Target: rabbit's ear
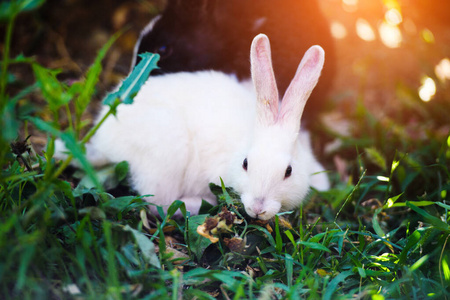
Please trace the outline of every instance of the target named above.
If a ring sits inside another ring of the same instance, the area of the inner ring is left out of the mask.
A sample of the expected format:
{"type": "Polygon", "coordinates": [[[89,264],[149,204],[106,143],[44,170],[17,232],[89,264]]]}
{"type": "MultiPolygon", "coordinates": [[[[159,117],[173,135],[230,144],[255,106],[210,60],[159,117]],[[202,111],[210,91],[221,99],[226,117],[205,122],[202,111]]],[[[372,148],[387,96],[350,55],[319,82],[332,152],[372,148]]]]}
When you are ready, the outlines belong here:
{"type": "Polygon", "coordinates": [[[317,83],[324,65],[325,53],[321,47],[316,45],[307,50],[298,68],[296,73],[283,98],[281,105],[280,113],[278,117],[278,121],[289,126],[292,126],[292,129],[298,131],[300,128],[300,120],[306,103],[312,91],[317,83]]]}
{"type": "Polygon", "coordinates": [[[251,73],[257,96],[257,118],[260,123],[264,125],[271,125],[276,122],[278,114],[278,104],[279,100],[278,91],[272,66],[270,46],[269,40],[267,36],[263,34],[258,34],[253,40],[251,47],[251,51],[250,55],[251,59],[251,73]]]}

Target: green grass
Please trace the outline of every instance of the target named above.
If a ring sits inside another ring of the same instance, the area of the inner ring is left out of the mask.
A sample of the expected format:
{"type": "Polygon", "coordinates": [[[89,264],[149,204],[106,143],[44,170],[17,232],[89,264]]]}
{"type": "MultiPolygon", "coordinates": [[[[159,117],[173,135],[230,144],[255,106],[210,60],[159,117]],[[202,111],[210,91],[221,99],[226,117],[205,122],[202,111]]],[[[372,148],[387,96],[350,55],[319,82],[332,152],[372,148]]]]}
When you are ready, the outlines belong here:
{"type": "MultiPolygon", "coordinates": [[[[247,218],[234,194],[224,187],[211,186],[221,201],[218,207],[203,206],[201,215],[190,216],[180,201],[173,202],[166,215],[160,210],[160,219],[150,219],[147,203],[141,197],[132,195],[115,198],[104,190],[104,186],[126,185],[127,163],[122,163],[100,171],[94,170],[84,158],[83,146],[98,127],[85,132],[82,116],[92,97],[101,69],[101,61],[115,37],[104,47],[82,81],[69,87],[58,80],[57,71],[45,69],[30,58],[18,57],[11,60],[9,53],[11,34],[6,34],[3,48],[0,100],[1,125],[0,148],[0,293],[3,299],[182,299],[351,299],[399,299],[450,299],[450,216],[447,201],[450,188],[450,137],[439,138],[429,129],[427,141],[408,137],[405,126],[392,119],[380,124],[361,103],[356,113],[347,119],[359,129],[353,138],[327,134],[343,143],[336,153],[343,153],[348,161],[349,181],[343,182],[332,171],[333,189],[324,193],[312,192],[306,205],[298,211],[280,214],[269,223],[264,224],[247,218]],[[36,83],[13,96],[8,93],[8,66],[18,63],[28,65],[35,75],[36,83]],[[35,153],[26,138],[31,127],[48,134],[48,144],[42,154],[35,153]],[[59,164],[53,159],[55,138],[61,138],[73,155],[59,164]],[[205,221],[221,224],[223,229],[209,237],[219,239],[214,243],[196,231],[205,221]],[[73,157],[81,162],[84,171],[71,175],[66,169],[73,157]],[[235,215],[236,224],[228,224],[220,218],[223,206],[235,215]],[[46,107],[38,109],[29,101],[30,95],[40,95],[46,102],[46,107]],[[58,121],[63,114],[70,118],[68,129],[61,129],[58,121]],[[173,221],[172,216],[180,210],[184,218],[173,221]],[[42,119],[43,113],[52,115],[51,121],[42,119]]],[[[147,55],[119,91],[106,97],[112,115],[117,106],[132,102],[133,95],[155,63],[156,56],[147,55]]],[[[7,23],[7,32],[12,31],[15,18],[21,11],[38,7],[41,1],[15,1],[0,18],[7,23]]]]}

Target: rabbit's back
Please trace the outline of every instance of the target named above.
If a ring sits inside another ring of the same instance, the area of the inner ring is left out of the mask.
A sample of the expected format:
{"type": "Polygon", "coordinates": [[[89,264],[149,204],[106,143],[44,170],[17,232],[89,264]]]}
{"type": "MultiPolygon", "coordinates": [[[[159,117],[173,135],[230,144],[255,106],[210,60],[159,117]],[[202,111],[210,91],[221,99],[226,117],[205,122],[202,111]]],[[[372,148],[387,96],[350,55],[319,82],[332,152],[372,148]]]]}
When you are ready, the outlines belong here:
{"type": "MultiPolygon", "coordinates": [[[[128,161],[134,188],[141,193],[154,193],[155,187],[148,185],[154,182],[167,186],[173,186],[173,189],[162,189],[157,196],[161,199],[178,199],[185,195],[202,195],[207,198],[209,182],[218,182],[220,176],[224,177],[227,170],[227,163],[233,155],[248,143],[254,119],[255,105],[254,92],[240,83],[232,76],[213,71],[201,71],[203,72],[169,74],[162,76],[150,77],[135,97],[133,104],[119,106],[115,117],[109,117],[96,134],[89,145],[88,151],[102,157],[111,162],[128,161]]],[[[108,110],[105,107],[99,118],[108,110]]],[[[163,204],[161,200],[155,199],[157,203],[163,204]]]]}
{"type": "Polygon", "coordinates": [[[169,132],[162,128],[161,123],[168,123],[168,119],[174,119],[170,121],[183,127],[183,133],[192,143],[197,142],[212,148],[217,142],[220,135],[227,141],[236,139],[236,131],[246,135],[253,122],[255,107],[255,97],[251,87],[247,87],[237,81],[235,77],[214,71],[202,71],[193,73],[183,72],[150,78],[135,98],[134,107],[123,105],[119,109],[118,116],[120,120],[120,114],[127,115],[125,118],[135,119],[133,115],[134,111],[139,110],[144,122],[152,123],[144,127],[158,131],[154,134],[173,135],[177,131],[168,124],[169,132]],[[147,116],[147,112],[152,115],[147,116]]]}

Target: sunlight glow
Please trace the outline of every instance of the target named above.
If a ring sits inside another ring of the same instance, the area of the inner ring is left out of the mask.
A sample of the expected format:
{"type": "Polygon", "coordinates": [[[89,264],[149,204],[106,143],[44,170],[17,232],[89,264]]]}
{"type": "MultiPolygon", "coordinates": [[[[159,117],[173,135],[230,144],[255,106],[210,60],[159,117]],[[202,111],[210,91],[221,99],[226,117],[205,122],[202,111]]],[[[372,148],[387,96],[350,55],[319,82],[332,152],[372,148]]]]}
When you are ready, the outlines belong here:
{"type": "Polygon", "coordinates": [[[331,24],[331,32],[332,36],[336,39],[343,39],[348,35],[347,30],[343,24],[339,22],[335,21],[334,20],[331,24]]]}
{"type": "Polygon", "coordinates": [[[436,92],[436,85],[433,79],[427,76],[424,76],[421,81],[421,85],[418,91],[420,97],[422,101],[427,102],[431,100],[435,94],[436,92]]]}
{"type": "Polygon", "coordinates": [[[406,33],[410,34],[411,35],[415,35],[417,32],[417,28],[413,20],[412,20],[408,18],[403,22],[403,27],[406,33]]]}
{"type": "Polygon", "coordinates": [[[399,8],[400,6],[398,2],[398,0],[383,0],[384,4],[387,8],[399,8]]]}
{"type": "Polygon", "coordinates": [[[349,12],[355,12],[357,9],[357,7],[359,0],[342,0],[342,4],[344,11],[349,12]]]}
{"type": "Polygon", "coordinates": [[[398,160],[394,160],[392,163],[391,168],[391,172],[394,172],[400,163],[400,161],[398,160]]]}
{"type": "Polygon", "coordinates": [[[362,40],[367,41],[374,41],[376,38],[375,33],[368,21],[364,19],[360,18],[356,21],[356,32],[357,34],[362,40]]]}
{"type": "Polygon", "coordinates": [[[423,266],[423,264],[427,262],[427,261],[430,257],[430,255],[427,255],[429,254],[423,256],[413,264],[410,268],[411,271],[416,271],[414,270],[421,268],[419,267],[423,266]]]}
{"type": "Polygon", "coordinates": [[[388,182],[391,180],[387,177],[383,176],[377,176],[377,178],[376,176],[377,180],[384,182],[388,182]]]}
{"type": "Polygon", "coordinates": [[[396,25],[392,25],[385,21],[383,21],[379,26],[378,30],[382,41],[385,46],[391,48],[396,48],[400,47],[402,40],[402,34],[400,30],[396,25]]]}
{"type": "Polygon", "coordinates": [[[403,20],[401,13],[396,9],[392,8],[385,13],[385,18],[387,22],[391,25],[399,25],[403,20]]]}
{"type": "Polygon", "coordinates": [[[446,80],[450,80],[450,59],[448,58],[443,58],[435,67],[434,72],[441,82],[445,82],[446,80]]]}
{"type": "Polygon", "coordinates": [[[445,280],[448,281],[450,280],[450,269],[449,264],[447,260],[448,255],[444,255],[442,259],[442,268],[444,275],[445,280]]]}
{"type": "Polygon", "coordinates": [[[427,29],[423,29],[421,33],[423,40],[428,43],[434,43],[435,41],[434,35],[431,30],[427,29]]]}
{"type": "Polygon", "coordinates": [[[348,5],[355,6],[357,5],[359,1],[357,0],[342,0],[343,4],[348,5]]]}
{"type": "Polygon", "coordinates": [[[390,208],[394,205],[394,200],[393,202],[392,198],[389,198],[385,206],[385,207],[390,208]]]}

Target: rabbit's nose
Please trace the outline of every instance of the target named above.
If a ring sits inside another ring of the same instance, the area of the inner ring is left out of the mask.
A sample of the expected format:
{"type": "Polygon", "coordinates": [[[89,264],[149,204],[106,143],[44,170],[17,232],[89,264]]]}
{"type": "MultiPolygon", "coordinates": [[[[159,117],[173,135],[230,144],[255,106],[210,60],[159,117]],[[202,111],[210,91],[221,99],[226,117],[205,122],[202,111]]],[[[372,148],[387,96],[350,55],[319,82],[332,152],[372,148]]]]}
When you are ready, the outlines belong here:
{"type": "Polygon", "coordinates": [[[256,198],[254,202],[253,211],[256,216],[257,219],[258,217],[266,213],[266,211],[264,209],[264,198],[256,198]]]}

